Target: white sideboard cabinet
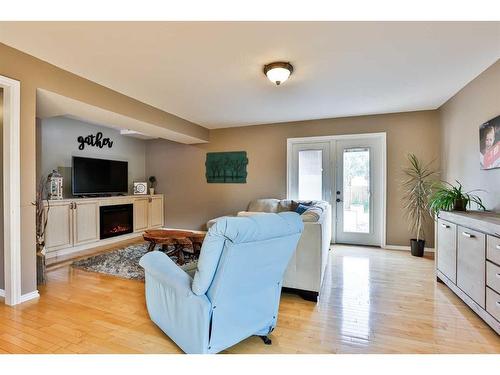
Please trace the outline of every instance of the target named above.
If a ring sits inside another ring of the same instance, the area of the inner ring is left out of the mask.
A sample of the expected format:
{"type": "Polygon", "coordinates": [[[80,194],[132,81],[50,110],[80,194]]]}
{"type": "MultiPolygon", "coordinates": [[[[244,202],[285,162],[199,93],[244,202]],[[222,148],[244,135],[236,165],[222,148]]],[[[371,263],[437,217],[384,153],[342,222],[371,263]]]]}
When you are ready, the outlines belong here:
{"type": "Polygon", "coordinates": [[[500,214],[475,211],[471,212],[441,212],[437,221],[436,272],[438,280],[443,282],[490,326],[495,331],[500,335],[500,214]]]}
{"type": "Polygon", "coordinates": [[[147,229],[160,228],[164,226],[164,197],[160,194],[143,196],[119,196],[96,198],[80,198],[45,201],[45,206],[48,210],[48,220],[46,232],[46,244],[47,258],[55,257],[86,249],[116,242],[139,235],[147,229]],[[105,239],[101,239],[100,207],[114,205],[132,205],[133,221],[133,228],[132,233],[105,239]]]}

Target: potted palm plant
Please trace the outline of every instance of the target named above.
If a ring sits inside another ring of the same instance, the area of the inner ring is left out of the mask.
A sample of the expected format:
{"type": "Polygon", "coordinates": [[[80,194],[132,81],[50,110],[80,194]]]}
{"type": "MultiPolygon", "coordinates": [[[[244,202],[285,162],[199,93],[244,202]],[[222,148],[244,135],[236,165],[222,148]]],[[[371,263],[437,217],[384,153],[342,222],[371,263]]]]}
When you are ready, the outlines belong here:
{"type": "Polygon", "coordinates": [[[477,189],[469,191],[464,191],[462,184],[456,180],[457,186],[444,181],[441,181],[435,186],[434,191],[429,200],[429,209],[434,216],[437,216],[441,210],[446,211],[465,211],[473,205],[471,204],[476,204],[479,209],[485,210],[485,208],[480,197],[473,193],[483,190],[477,189]]]}
{"type": "Polygon", "coordinates": [[[438,173],[430,167],[432,163],[424,164],[413,154],[408,154],[409,166],[403,169],[405,177],[403,178],[402,185],[404,192],[404,197],[403,195],[405,213],[409,226],[411,232],[415,234],[416,238],[412,238],[410,241],[412,255],[421,257],[424,255],[425,241],[425,230],[424,232],[425,223],[431,220],[429,209],[429,197],[432,191],[434,176],[438,173]]]}

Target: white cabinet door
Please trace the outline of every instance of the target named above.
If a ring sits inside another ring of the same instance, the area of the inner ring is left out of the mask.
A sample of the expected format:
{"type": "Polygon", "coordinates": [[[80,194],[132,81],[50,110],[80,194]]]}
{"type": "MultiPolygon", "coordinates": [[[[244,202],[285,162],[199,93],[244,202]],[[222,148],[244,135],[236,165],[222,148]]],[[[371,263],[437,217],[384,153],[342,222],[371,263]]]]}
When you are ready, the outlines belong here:
{"type": "Polygon", "coordinates": [[[147,196],[143,198],[138,198],[134,200],[133,207],[133,212],[134,232],[142,231],[148,229],[149,211],[149,200],[147,196]]]}
{"type": "Polygon", "coordinates": [[[457,225],[438,218],[437,234],[438,238],[437,259],[437,268],[451,281],[456,284],[457,251],[456,241],[457,233],[457,225]]]}
{"type": "Polygon", "coordinates": [[[154,228],[163,227],[163,196],[154,196],[150,198],[149,209],[149,227],[154,228]]]}
{"type": "Polygon", "coordinates": [[[83,201],[74,203],[73,215],[74,229],[74,246],[97,241],[100,239],[99,226],[99,203],[96,201],[83,201]]]}
{"type": "Polygon", "coordinates": [[[485,253],[485,248],[486,242],[484,234],[461,226],[457,226],[458,245],[457,256],[457,286],[463,291],[484,309],[485,307],[485,253]]]}
{"type": "Polygon", "coordinates": [[[73,219],[72,214],[73,213],[72,206],[72,202],[59,203],[51,201],[46,206],[48,205],[48,219],[46,231],[46,249],[48,252],[69,247],[71,247],[73,242],[72,233],[73,233],[72,226],[73,219]]]}

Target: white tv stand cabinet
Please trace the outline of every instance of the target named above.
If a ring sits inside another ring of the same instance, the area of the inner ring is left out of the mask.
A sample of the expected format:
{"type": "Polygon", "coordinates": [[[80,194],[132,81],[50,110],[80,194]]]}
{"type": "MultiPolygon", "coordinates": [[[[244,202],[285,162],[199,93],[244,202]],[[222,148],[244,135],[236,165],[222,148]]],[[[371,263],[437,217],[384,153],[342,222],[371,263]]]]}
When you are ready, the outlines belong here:
{"type": "Polygon", "coordinates": [[[44,201],[45,207],[50,206],[46,231],[46,250],[48,259],[100,246],[107,245],[140,236],[147,229],[164,227],[164,199],[162,194],[154,195],[135,195],[88,198],[78,198],[44,201]],[[122,204],[133,204],[133,232],[100,240],[100,206],[124,205],[122,204]]]}

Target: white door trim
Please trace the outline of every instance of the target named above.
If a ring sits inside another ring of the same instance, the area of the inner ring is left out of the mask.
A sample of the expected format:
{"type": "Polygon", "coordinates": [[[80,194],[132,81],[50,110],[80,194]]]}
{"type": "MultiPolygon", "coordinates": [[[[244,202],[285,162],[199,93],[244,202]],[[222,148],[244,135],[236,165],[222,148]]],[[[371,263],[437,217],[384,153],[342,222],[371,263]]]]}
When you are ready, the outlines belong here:
{"type": "MultiPolygon", "coordinates": [[[[386,205],[387,199],[387,151],[386,132],[379,132],[375,133],[348,134],[340,135],[316,136],[311,137],[289,138],[287,140],[287,198],[289,198],[292,190],[291,182],[292,170],[292,144],[311,142],[322,142],[361,138],[377,138],[381,140],[382,144],[382,156],[381,154],[382,164],[381,176],[382,184],[382,207],[379,219],[381,222],[381,247],[386,249],[386,215],[387,209],[386,205]]],[[[332,205],[332,219],[334,223],[336,213],[332,205]]],[[[333,230],[332,235],[332,241],[335,242],[335,233],[333,230]]],[[[330,152],[330,156],[331,158],[335,157],[335,152],[330,152]]],[[[331,165],[335,165],[334,161],[331,165]]]]}
{"type": "Polygon", "coordinates": [[[10,305],[15,305],[22,302],[21,297],[21,280],[20,211],[20,82],[0,75],[0,86],[3,90],[3,172],[4,232],[5,304],[10,305]]]}

